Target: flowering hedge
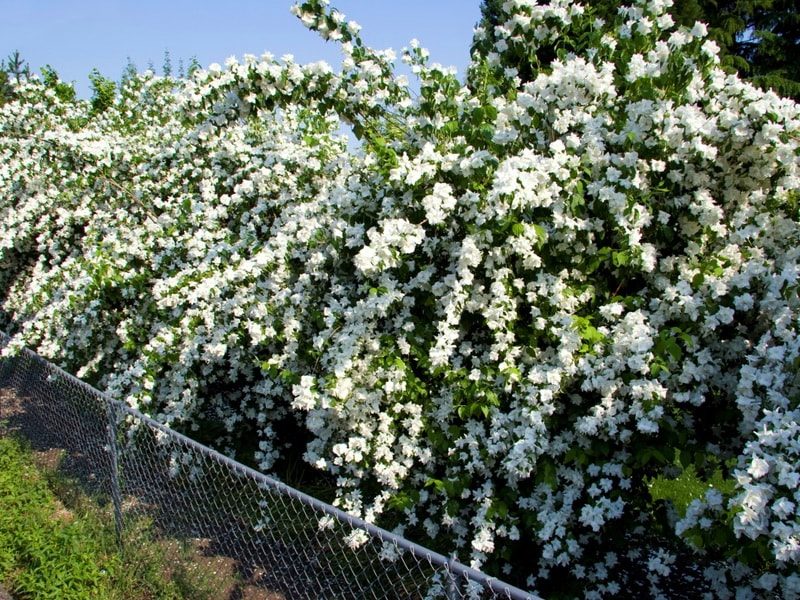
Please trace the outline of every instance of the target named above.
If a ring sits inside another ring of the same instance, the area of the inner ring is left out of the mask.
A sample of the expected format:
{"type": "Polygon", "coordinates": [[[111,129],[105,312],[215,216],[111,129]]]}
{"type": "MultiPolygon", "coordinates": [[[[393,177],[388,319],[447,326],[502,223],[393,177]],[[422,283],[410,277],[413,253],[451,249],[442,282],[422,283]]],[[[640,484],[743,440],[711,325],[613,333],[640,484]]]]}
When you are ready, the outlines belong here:
{"type": "Polygon", "coordinates": [[[677,592],[682,584],[720,598],[771,593],[800,596],[800,393],[798,324],[800,113],[797,105],[724,74],[702,24],[679,29],[665,12],[669,0],[622,6],[613,22],[603,22],[584,6],[566,0],[505,2],[506,21],[489,40],[479,28],[466,85],[414,43],[401,55],[418,79],[417,89],[396,73],[394,53],[366,47],[355,24],[320,0],[308,0],[293,9],[306,26],[342,47],[342,69],[264,55],[212,66],[183,81],[142,74],[121,91],[115,105],[100,113],[34,79],[19,88],[19,100],[0,109],[0,280],[3,326],[16,333],[7,353],[26,344],[162,421],[270,469],[300,442],[304,460],[335,477],[338,505],[371,521],[381,522],[549,596],[612,597],[644,580],[653,594],[677,592]],[[557,56],[526,83],[511,66],[548,44],[557,56]],[[362,143],[356,149],[339,130],[344,121],[362,143]]]}

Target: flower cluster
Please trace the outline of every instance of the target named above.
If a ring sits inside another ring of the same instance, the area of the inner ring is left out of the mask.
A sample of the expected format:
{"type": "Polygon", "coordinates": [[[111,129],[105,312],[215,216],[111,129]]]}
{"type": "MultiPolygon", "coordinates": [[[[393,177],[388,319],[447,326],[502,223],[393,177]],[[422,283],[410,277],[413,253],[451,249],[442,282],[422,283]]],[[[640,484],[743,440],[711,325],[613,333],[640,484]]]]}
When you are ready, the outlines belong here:
{"type": "Polygon", "coordinates": [[[659,594],[687,564],[703,565],[691,589],[722,598],[767,592],[800,596],[800,407],[800,297],[800,108],[724,73],[703,26],[677,27],[666,13],[669,0],[633,3],[605,21],[577,2],[508,0],[493,35],[478,29],[466,84],[414,42],[400,55],[418,79],[418,95],[396,71],[394,52],[366,47],[358,26],[321,0],[307,0],[292,9],[304,24],[343,49],[342,70],[267,55],[213,65],[184,81],[141,75],[122,89],[115,105],[100,114],[34,80],[22,85],[17,100],[0,109],[0,319],[15,335],[6,353],[26,344],[165,423],[270,470],[283,460],[303,459],[333,477],[340,507],[456,553],[461,559],[547,594],[554,589],[593,598],[612,597],[640,582],[659,594]],[[548,43],[558,50],[546,64],[536,56],[548,43]],[[519,56],[530,57],[529,77],[519,69],[519,56]],[[357,145],[339,132],[343,123],[352,129],[357,145]]]}

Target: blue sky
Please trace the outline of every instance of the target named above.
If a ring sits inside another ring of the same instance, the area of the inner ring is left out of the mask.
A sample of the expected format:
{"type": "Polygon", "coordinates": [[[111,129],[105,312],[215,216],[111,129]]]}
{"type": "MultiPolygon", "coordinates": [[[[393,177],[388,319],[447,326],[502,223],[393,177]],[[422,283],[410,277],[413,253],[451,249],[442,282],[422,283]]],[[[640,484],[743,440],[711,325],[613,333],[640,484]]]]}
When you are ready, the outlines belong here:
{"type": "MultiPolygon", "coordinates": [[[[118,80],[129,56],[141,71],[152,61],[157,71],[161,70],[165,50],[169,50],[174,67],[182,57],[186,63],[194,55],[203,66],[247,53],[259,55],[267,50],[279,56],[289,52],[302,62],[324,60],[338,66],[339,55],[335,45],[325,42],[304,27],[289,11],[291,0],[231,0],[227,2],[202,0],[0,0],[0,57],[17,49],[35,70],[46,64],[52,65],[64,80],[75,82],[79,95],[89,97],[88,73],[96,66],[102,74],[118,80]]],[[[467,63],[472,30],[479,17],[479,0],[332,0],[331,4],[362,25],[362,35],[369,46],[399,50],[415,37],[431,52],[431,61],[456,66],[462,74],[467,63]]]]}

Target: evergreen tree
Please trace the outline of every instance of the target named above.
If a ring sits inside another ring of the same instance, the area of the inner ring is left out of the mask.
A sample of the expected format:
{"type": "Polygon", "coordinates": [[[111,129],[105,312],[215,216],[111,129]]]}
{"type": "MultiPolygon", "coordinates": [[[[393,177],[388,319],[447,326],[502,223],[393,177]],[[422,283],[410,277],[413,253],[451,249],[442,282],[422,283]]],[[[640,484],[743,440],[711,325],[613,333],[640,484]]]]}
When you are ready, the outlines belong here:
{"type": "Polygon", "coordinates": [[[168,77],[172,76],[172,63],[171,56],[169,50],[164,50],[164,56],[162,66],[162,71],[164,76],[168,77]]]}
{"type": "Polygon", "coordinates": [[[742,0],[675,0],[671,13],[676,22],[687,27],[691,27],[698,21],[706,23],[709,27],[709,37],[719,44],[721,65],[724,69],[730,72],[738,71],[744,78],[750,73],[750,65],[738,46],[738,41],[747,29],[746,15],[750,9],[744,6],[742,0]]]}
{"type": "Polygon", "coordinates": [[[124,87],[129,81],[137,75],[138,71],[137,67],[130,57],[127,57],[127,61],[120,81],[120,88],[124,87]]]}
{"type": "Polygon", "coordinates": [[[202,68],[196,56],[191,56],[187,70],[187,77],[191,77],[194,73],[196,71],[202,68]]]}
{"type": "Polygon", "coordinates": [[[747,21],[747,28],[737,43],[738,52],[750,65],[750,80],[764,88],[770,88],[783,95],[788,96],[800,101],[800,3],[796,0],[774,0],[748,3],[754,5],[747,21]]]}
{"type": "Polygon", "coordinates": [[[30,68],[26,61],[22,59],[19,50],[14,50],[5,61],[0,61],[0,106],[14,98],[14,83],[20,83],[22,80],[30,77],[30,68]]]}
{"type": "Polygon", "coordinates": [[[30,68],[26,61],[22,59],[19,51],[15,49],[9,56],[4,65],[4,69],[10,77],[13,77],[18,83],[30,77],[30,68]]]}
{"type": "Polygon", "coordinates": [[[760,87],[772,89],[780,94],[800,100],[800,2],[796,0],[676,0],[671,13],[678,23],[689,26],[700,20],[709,25],[709,35],[720,45],[722,65],[729,70],[736,70],[742,76],[760,87]]]}

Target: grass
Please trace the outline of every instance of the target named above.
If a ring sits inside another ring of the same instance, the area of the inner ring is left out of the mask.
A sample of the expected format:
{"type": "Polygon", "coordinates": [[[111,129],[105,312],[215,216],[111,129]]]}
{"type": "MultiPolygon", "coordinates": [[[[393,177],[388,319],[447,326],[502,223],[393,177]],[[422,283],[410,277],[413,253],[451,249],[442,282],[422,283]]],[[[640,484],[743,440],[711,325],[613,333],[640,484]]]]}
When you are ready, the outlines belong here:
{"type": "Polygon", "coordinates": [[[186,598],[201,600],[221,597],[224,588],[231,584],[192,563],[192,550],[173,540],[165,542],[148,539],[146,522],[138,526],[137,544],[126,544],[124,552],[119,552],[110,507],[100,505],[52,468],[37,464],[35,454],[21,441],[12,437],[0,438],[0,582],[20,600],[81,600],[85,599],[116,600],[175,600],[186,598]]]}

